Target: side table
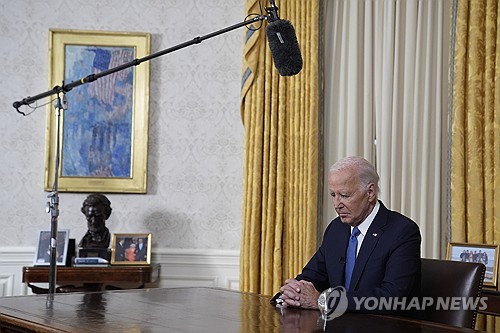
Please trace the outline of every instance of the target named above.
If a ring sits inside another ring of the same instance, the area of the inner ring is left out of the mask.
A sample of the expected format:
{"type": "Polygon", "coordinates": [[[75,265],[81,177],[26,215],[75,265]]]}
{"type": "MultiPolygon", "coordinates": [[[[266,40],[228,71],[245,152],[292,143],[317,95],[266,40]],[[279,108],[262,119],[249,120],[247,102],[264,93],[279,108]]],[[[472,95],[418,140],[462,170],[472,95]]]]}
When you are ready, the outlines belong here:
{"type": "MultiPolygon", "coordinates": [[[[56,276],[56,283],[60,286],[56,288],[56,292],[99,291],[105,289],[130,289],[143,288],[146,283],[154,283],[159,279],[160,273],[160,264],[153,264],[149,265],[138,265],[95,267],[57,267],[56,276]],[[115,286],[127,284],[126,288],[115,286]],[[128,286],[133,285],[133,287],[128,286]]],[[[27,284],[35,294],[47,293],[48,290],[34,285],[32,283],[48,283],[49,279],[49,267],[43,266],[25,266],[23,269],[23,282],[27,284]]]]}

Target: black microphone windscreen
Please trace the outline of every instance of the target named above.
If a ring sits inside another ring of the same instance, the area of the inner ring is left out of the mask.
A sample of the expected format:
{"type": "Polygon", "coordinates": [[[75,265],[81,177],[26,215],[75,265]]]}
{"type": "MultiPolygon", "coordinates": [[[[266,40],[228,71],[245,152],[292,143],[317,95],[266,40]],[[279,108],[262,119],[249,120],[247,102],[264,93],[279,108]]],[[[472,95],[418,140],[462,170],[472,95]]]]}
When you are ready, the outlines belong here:
{"type": "Polygon", "coordinates": [[[269,46],[274,60],[275,66],[281,76],[290,76],[298,74],[302,68],[303,62],[300,50],[295,31],[290,21],[280,19],[269,23],[267,26],[266,30],[269,46]]]}

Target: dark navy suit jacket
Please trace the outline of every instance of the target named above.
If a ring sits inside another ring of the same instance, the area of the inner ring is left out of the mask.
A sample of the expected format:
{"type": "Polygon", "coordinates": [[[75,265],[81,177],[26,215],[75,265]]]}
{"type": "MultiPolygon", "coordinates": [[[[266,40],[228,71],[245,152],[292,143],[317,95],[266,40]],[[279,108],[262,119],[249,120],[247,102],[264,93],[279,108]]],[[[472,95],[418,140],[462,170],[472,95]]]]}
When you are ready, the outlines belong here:
{"type": "MultiPolygon", "coordinates": [[[[415,222],[397,212],[388,210],[380,201],[380,208],[366,234],[358,253],[350,284],[350,289],[347,293],[348,303],[348,311],[355,311],[355,303],[352,297],[409,297],[418,295],[420,287],[420,253],[421,237],[419,229],[415,222]]],[[[306,280],[312,282],[320,292],[330,287],[344,286],[345,261],[346,253],[351,230],[350,226],[341,222],[339,216],[330,223],[325,232],[321,246],[304,268],[301,274],[297,276],[297,280],[306,280]]]]}

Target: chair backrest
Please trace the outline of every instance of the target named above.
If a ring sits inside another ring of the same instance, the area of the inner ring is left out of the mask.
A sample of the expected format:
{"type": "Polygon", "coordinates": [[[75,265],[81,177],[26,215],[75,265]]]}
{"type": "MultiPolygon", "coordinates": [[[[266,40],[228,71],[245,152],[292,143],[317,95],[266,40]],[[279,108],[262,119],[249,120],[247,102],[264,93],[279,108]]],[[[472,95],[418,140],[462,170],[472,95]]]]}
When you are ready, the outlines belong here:
{"type": "Polygon", "coordinates": [[[433,301],[432,306],[426,307],[422,314],[421,319],[456,326],[468,328],[474,328],[477,312],[477,306],[467,306],[467,302],[474,300],[476,305],[482,288],[485,272],[485,266],[481,263],[462,262],[446,260],[427,259],[421,258],[421,297],[432,297],[433,301]],[[439,299],[442,303],[437,303],[439,299]]]}

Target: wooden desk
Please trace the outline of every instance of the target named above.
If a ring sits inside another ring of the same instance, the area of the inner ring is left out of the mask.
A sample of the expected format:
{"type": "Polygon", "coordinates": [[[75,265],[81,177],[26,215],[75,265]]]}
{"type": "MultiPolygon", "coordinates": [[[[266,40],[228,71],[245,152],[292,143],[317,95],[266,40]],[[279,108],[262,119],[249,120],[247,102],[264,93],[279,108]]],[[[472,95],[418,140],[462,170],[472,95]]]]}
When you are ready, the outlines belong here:
{"type": "MultiPolygon", "coordinates": [[[[133,332],[241,332],[322,332],[322,325],[318,320],[321,314],[316,310],[284,309],[276,308],[269,304],[269,297],[260,295],[213,288],[184,288],[162,289],[150,289],[79,293],[55,294],[51,302],[47,302],[48,295],[21,296],[0,298],[0,332],[133,332]]],[[[400,332],[411,333],[450,332],[476,332],[471,329],[465,329],[439,324],[390,316],[347,313],[327,323],[326,332],[400,332]]]]}
{"type": "MultiPolygon", "coordinates": [[[[71,285],[58,288],[58,292],[79,291],[98,291],[107,286],[119,284],[123,284],[134,285],[134,288],[141,288],[147,283],[153,283],[159,279],[160,269],[160,264],[151,264],[153,265],[133,266],[86,267],[57,267],[57,271],[56,280],[58,285],[71,285]],[[82,288],[72,285],[79,285],[82,284],[82,288]]],[[[49,267],[39,267],[27,266],[23,268],[23,276],[22,281],[30,286],[34,293],[46,293],[48,290],[32,285],[32,283],[47,283],[49,275],[49,267]]],[[[113,290],[118,288],[111,287],[113,290]]]]}

